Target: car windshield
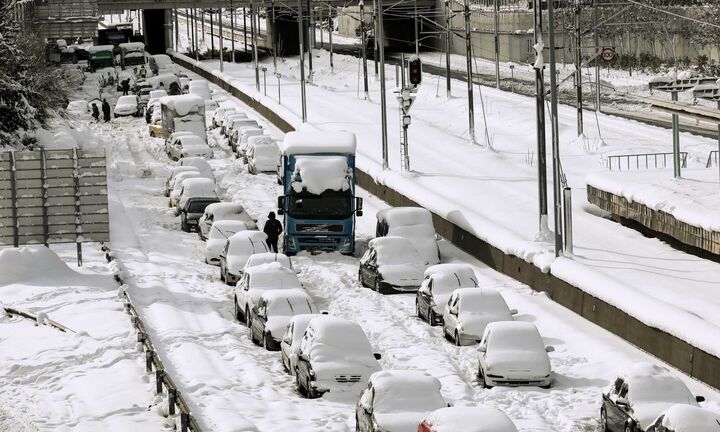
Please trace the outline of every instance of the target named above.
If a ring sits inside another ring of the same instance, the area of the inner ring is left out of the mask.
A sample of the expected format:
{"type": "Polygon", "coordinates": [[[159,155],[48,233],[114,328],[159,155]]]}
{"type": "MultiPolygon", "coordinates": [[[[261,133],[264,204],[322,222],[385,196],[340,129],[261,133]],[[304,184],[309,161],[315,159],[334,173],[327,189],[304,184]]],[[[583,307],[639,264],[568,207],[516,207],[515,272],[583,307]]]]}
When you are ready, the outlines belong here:
{"type": "Polygon", "coordinates": [[[204,201],[206,200],[200,201],[194,200],[192,201],[191,201],[188,208],[188,212],[191,213],[202,213],[208,204],[215,201],[204,201]]]}
{"type": "Polygon", "coordinates": [[[380,391],[376,391],[374,402],[374,411],[378,413],[421,412],[429,412],[447,406],[446,403],[437,389],[423,383],[415,383],[415,385],[394,385],[380,391]]]}
{"type": "Polygon", "coordinates": [[[252,274],[250,278],[250,284],[252,289],[261,289],[276,288],[280,289],[289,288],[301,288],[302,286],[294,273],[290,271],[276,272],[265,272],[259,271],[252,274]]]}
{"type": "Polygon", "coordinates": [[[459,306],[460,312],[472,313],[472,312],[495,311],[507,311],[508,307],[503,298],[498,293],[478,293],[482,290],[477,290],[478,292],[471,295],[466,295],[461,298],[459,306]]]}
{"type": "Polygon", "coordinates": [[[667,375],[657,375],[653,376],[632,378],[628,385],[628,398],[633,404],[645,402],[665,402],[683,404],[687,404],[693,402],[694,398],[685,384],[680,380],[674,377],[667,375]]]}
{"type": "Polygon", "coordinates": [[[288,213],[291,217],[299,219],[344,219],[352,216],[352,195],[350,190],[344,191],[336,191],[328,190],[319,195],[317,195],[307,192],[295,192],[290,188],[291,192],[289,198],[288,213]]]}
{"type": "Polygon", "coordinates": [[[487,342],[488,351],[526,351],[537,352],[546,350],[538,331],[534,328],[516,328],[508,328],[504,329],[496,328],[491,332],[487,342]]]}
{"type": "Polygon", "coordinates": [[[308,314],[313,312],[310,304],[307,299],[299,298],[292,299],[277,299],[269,303],[268,308],[268,316],[292,316],[300,314],[308,314]]]}

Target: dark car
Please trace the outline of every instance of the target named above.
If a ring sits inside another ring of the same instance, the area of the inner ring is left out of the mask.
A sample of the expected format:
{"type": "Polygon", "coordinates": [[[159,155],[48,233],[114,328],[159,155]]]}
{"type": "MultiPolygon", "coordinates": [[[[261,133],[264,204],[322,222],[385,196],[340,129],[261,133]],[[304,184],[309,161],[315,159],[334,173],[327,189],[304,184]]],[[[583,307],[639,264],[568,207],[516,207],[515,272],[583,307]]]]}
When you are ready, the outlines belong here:
{"type": "Polygon", "coordinates": [[[660,415],[673,406],[680,404],[698,407],[698,402],[705,401],[703,396],[693,396],[687,386],[669,370],[661,366],[645,363],[638,363],[624,376],[616,378],[607,393],[602,393],[601,424],[602,430],[612,432],[639,432],[648,430],[660,415]]]}
{"type": "Polygon", "coordinates": [[[359,282],[364,286],[372,288],[376,291],[384,294],[417,291],[423,278],[423,273],[426,267],[426,263],[420,256],[409,241],[403,237],[390,236],[372,239],[369,243],[367,251],[360,260],[359,275],[359,282]]]}
{"type": "Polygon", "coordinates": [[[216,198],[188,198],[183,207],[178,210],[181,218],[181,229],[186,232],[197,230],[199,218],[202,216],[207,206],[214,203],[220,202],[220,200],[216,198]]]}
{"type": "Polygon", "coordinates": [[[251,311],[249,323],[251,340],[255,343],[263,346],[270,351],[279,351],[282,338],[293,316],[303,314],[317,314],[317,308],[308,294],[302,289],[288,289],[286,290],[272,290],[264,292],[251,311]]]}

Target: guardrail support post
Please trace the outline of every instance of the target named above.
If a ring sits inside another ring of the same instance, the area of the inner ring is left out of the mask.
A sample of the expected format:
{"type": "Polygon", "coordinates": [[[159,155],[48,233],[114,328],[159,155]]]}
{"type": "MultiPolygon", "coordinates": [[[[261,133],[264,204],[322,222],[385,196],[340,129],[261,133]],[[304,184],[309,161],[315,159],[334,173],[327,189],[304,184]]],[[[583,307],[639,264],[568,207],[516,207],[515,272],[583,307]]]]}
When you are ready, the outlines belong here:
{"type": "Polygon", "coordinates": [[[564,236],[564,249],[566,253],[571,255],[573,252],[573,244],[572,221],[572,192],[571,187],[567,186],[563,188],[563,202],[564,224],[564,228],[563,232],[564,236]]]}
{"type": "Polygon", "coordinates": [[[190,417],[189,413],[181,412],[180,417],[180,431],[183,432],[187,432],[190,421],[190,417]]]}
{"type": "MultiPolygon", "coordinates": [[[[672,114],[672,125],[673,147],[674,178],[681,178],[681,167],[680,152],[679,129],[679,118],[678,114],[672,114]]],[[[671,93],[673,102],[678,102],[678,94],[676,90],[671,93]]]]}
{"type": "Polygon", "coordinates": [[[153,352],[149,349],[145,351],[145,356],[146,370],[147,374],[152,372],[153,358],[153,352]]]}
{"type": "Polygon", "coordinates": [[[161,369],[157,369],[156,372],[156,394],[162,394],[163,390],[163,383],[164,371],[161,369]]]}
{"type": "Polygon", "coordinates": [[[177,390],[173,388],[168,388],[168,411],[169,415],[175,415],[175,408],[177,396],[177,390]]]}

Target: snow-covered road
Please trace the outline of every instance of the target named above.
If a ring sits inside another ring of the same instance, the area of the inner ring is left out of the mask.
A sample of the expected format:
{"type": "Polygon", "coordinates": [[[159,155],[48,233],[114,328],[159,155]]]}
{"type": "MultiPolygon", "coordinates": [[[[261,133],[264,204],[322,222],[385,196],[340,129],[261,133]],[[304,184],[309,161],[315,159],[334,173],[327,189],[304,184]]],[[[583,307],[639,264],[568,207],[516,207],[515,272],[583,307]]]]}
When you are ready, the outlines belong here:
{"type": "MultiPolygon", "coordinates": [[[[177,379],[179,388],[190,403],[192,412],[208,430],[315,431],[348,431],[354,428],[354,396],[329,394],[319,400],[304,400],[294,389],[293,380],[283,373],[279,354],[264,351],[251,343],[245,327],[233,319],[231,288],[220,282],[218,268],[204,264],[204,243],[195,235],[181,232],[161,188],[172,164],[161,151],[162,140],[148,138],[144,120],[127,118],[96,127],[108,138],[108,157],[112,247],[127,273],[131,296],[169,373],[177,379]]],[[[657,361],[609,333],[589,323],[527,287],[493,271],[443,241],[442,250],[444,261],[462,260],[475,266],[483,284],[499,288],[511,306],[520,310],[520,319],[536,323],[547,342],[558,350],[550,355],[557,382],[549,391],[536,388],[496,388],[484,391],[476,382],[477,354],[475,347],[455,347],[443,339],[440,328],[430,328],[414,316],[414,295],[381,296],[357,284],[358,259],[335,254],[300,255],[293,260],[301,271],[300,279],[319,306],[332,314],[356,320],[365,330],[373,346],[383,354],[382,367],[426,370],[441,380],[445,397],[456,405],[490,404],[504,410],[523,431],[574,432],[599,430],[600,395],[612,379],[637,361],[657,361]]],[[[268,211],[274,210],[278,188],[272,175],[249,176],[241,163],[233,158],[217,132],[210,132],[210,141],[215,147],[215,159],[210,161],[225,198],[240,202],[262,224],[268,211]]],[[[362,192],[365,199],[365,214],[358,223],[359,254],[374,231],[374,213],[385,205],[377,199],[362,192]]],[[[707,406],[720,410],[720,394],[684,376],[694,392],[708,396],[707,406]]],[[[240,104],[215,87],[222,105],[240,104]]],[[[278,139],[282,135],[266,121],[256,116],[278,139]]]]}

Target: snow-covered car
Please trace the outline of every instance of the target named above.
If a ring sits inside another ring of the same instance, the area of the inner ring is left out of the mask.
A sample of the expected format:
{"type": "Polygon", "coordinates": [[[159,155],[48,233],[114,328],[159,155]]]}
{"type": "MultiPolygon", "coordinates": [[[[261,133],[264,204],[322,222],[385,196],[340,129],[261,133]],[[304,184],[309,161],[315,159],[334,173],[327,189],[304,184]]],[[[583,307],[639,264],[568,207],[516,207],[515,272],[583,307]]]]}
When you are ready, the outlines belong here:
{"type": "Polygon", "coordinates": [[[231,148],[233,152],[236,152],[237,148],[242,132],[245,128],[262,129],[262,126],[259,125],[257,121],[251,119],[245,118],[241,118],[239,119],[234,119],[229,122],[228,131],[228,139],[231,148]]]}
{"type": "Polygon", "coordinates": [[[426,266],[426,262],[419,255],[410,241],[404,238],[395,236],[374,238],[369,242],[367,250],[360,260],[359,273],[359,281],[362,286],[370,287],[380,293],[386,294],[396,292],[409,292],[418,290],[421,283],[426,266]]]}
{"type": "Polygon", "coordinates": [[[608,391],[602,395],[601,417],[601,427],[610,432],[635,432],[646,431],[657,418],[673,406],[679,404],[699,407],[698,402],[705,401],[703,396],[694,396],[682,380],[665,367],[648,363],[637,363],[631,367],[629,371],[615,380],[608,391]]]}
{"type": "Polygon", "coordinates": [[[426,417],[416,429],[416,432],[448,432],[452,431],[473,432],[518,432],[517,428],[507,415],[497,408],[479,405],[474,407],[454,407],[442,408],[433,412],[426,417]]]}
{"type": "Polygon", "coordinates": [[[178,205],[178,213],[181,219],[181,229],[185,232],[190,232],[197,229],[197,222],[201,215],[203,214],[204,210],[208,205],[219,202],[219,198],[205,197],[190,197],[182,201],[182,205],[178,205]]]}
{"type": "Polygon", "coordinates": [[[221,132],[224,136],[229,137],[229,128],[234,120],[242,120],[247,119],[247,114],[240,112],[231,112],[221,118],[220,124],[221,132]]]}
{"type": "Polygon", "coordinates": [[[228,239],[237,232],[244,231],[249,229],[245,222],[237,220],[220,220],[213,223],[209,232],[207,239],[205,253],[205,262],[212,265],[219,265],[220,261],[220,255],[228,239]]]}
{"type": "Polygon", "coordinates": [[[175,131],[165,140],[164,149],[165,153],[170,157],[170,149],[181,136],[196,135],[191,131],[175,131]]]}
{"type": "Polygon", "coordinates": [[[117,101],[113,112],[115,117],[126,116],[139,116],[140,114],[138,97],[135,95],[129,95],[125,96],[120,96],[117,101]]]}
{"type": "MultiPolygon", "coordinates": [[[[218,199],[215,182],[213,180],[204,177],[185,179],[182,184],[182,188],[180,192],[177,196],[177,207],[182,208],[187,200],[191,198],[213,198],[218,199]]],[[[203,209],[198,216],[198,218],[202,215],[204,208],[203,209]]],[[[179,216],[179,210],[175,212],[179,216]]]]}
{"type": "Polygon", "coordinates": [[[169,56],[164,54],[158,54],[156,55],[151,55],[148,61],[149,65],[149,69],[156,75],[164,73],[171,73],[173,74],[177,72],[177,67],[169,56]]]}
{"type": "Polygon", "coordinates": [[[432,326],[443,324],[443,316],[445,308],[452,293],[455,289],[477,287],[478,283],[474,270],[468,264],[456,264],[438,264],[425,269],[424,278],[416,295],[416,312],[418,317],[428,322],[432,326]]]}
{"type": "Polygon", "coordinates": [[[300,343],[310,321],[317,317],[317,314],[305,314],[303,315],[296,315],[290,319],[280,344],[280,355],[282,359],[283,369],[291,375],[295,375],[295,368],[297,365],[297,356],[300,349],[300,343]]]}
{"type": "Polygon", "coordinates": [[[720,414],[694,406],[682,404],[678,404],[671,407],[657,418],[645,432],[720,432],[720,414]]]}
{"type": "Polygon", "coordinates": [[[308,398],[316,398],[327,392],[350,392],[358,394],[365,388],[371,375],[382,369],[379,364],[380,354],[374,353],[369,341],[361,327],[355,322],[341,318],[321,315],[311,320],[303,336],[298,353],[295,375],[297,388],[300,393],[308,398]]]}
{"type": "Polygon", "coordinates": [[[213,151],[207,144],[205,140],[195,135],[185,135],[177,138],[168,147],[168,154],[172,160],[178,160],[187,157],[194,157],[213,158],[213,151]]]}
{"type": "Polygon", "coordinates": [[[146,105],[145,115],[146,123],[151,123],[153,117],[153,113],[160,113],[160,98],[168,96],[167,92],[165,90],[161,90],[143,89],[143,90],[149,90],[149,99],[146,105]]]}
{"type": "Polygon", "coordinates": [[[197,168],[203,176],[211,179],[215,180],[214,172],[211,167],[205,159],[201,157],[187,157],[180,160],[180,166],[193,166],[197,168]]]}
{"type": "Polygon", "coordinates": [[[475,344],[482,336],[487,325],[492,322],[505,321],[513,321],[513,315],[517,314],[517,310],[511,310],[500,293],[496,290],[491,288],[457,288],[452,294],[445,308],[443,319],[443,334],[457,345],[468,345],[475,344]]]}
{"type": "Polygon", "coordinates": [[[424,372],[409,370],[384,370],[373,374],[370,378],[368,385],[362,394],[356,406],[356,432],[415,432],[420,422],[429,414],[434,411],[448,406],[441,393],[441,384],[438,379],[424,372]]]}
{"type": "Polygon", "coordinates": [[[235,152],[237,156],[243,158],[243,161],[246,162],[246,152],[248,145],[248,141],[250,137],[257,136],[262,136],[264,133],[263,129],[259,128],[249,127],[242,127],[238,129],[238,139],[235,145],[235,152]]]}
{"type": "Polygon", "coordinates": [[[168,201],[169,207],[177,207],[177,199],[180,194],[182,190],[183,185],[186,180],[196,178],[203,178],[202,174],[196,170],[191,171],[187,171],[176,174],[171,182],[170,187],[169,199],[168,201]]]}
{"type": "Polygon", "coordinates": [[[302,289],[290,289],[288,290],[276,290],[263,292],[250,313],[250,337],[253,342],[261,345],[269,351],[279,351],[282,337],[292,317],[296,315],[307,314],[317,314],[318,310],[310,296],[302,289]]]}
{"type": "Polygon", "coordinates": [[[555,351],[552,346],[545,346],[538,330],[533,323],[516,321],[506,322],[492,322],[487,325],[478,349],[479,353],[479,366],[478,379],[483,387],[488,388],[495,386],[537,386],[545,388],[549,388],[552,382],[550,361],[547,353],[555,351]]]}
{"type": "Polygon", "coordinates": [[[250,137],[248,141],[248,148],[246,155],[249,173],[254,174],[265,172],[272,173],[276,171],[278,161],[280,157],[280,150],[276,142],[271,138],[265,135],[250,137]]]}
{"type": "Polygon", "coordinates": [[[205,100],[206,111],[212,111],[216,110],[219,106],[217,102],[212,99],[211,94],[207,80],[191,80],[188,85],[188,93],[197,95],[203,98],[204,102],[205,100]]]}
{"type": "Polygon", "coordinates": [[[220,126],[220,121],[223,116],[227,114],[236,112],[236,107],[220,107],[215,110],[211,122],[212,127],[215,128],[220,126]]]}
{"type": "Polygon", "coordinates": [[[238,203],[222,202],[208,206],[199,221],[199,236],[203,241],[207,238],[211,227],[213,223],[223,220],[232,220],[244,222],[248,230],[257,230],[258,228],[255,220],[247,213],[242,205],[238,203]]]}
{"type": "Polygon", "coordinates": [[[269,252],[267,241],[267,235],[263,232],[249,230],[238,232],[229,238],[220,256],[220,279],[230,285],[234,285],[244,273],[244,268],[250,256],[257,253],[269,252]]]}
{"type": "Polygon", "coordinates": [[[304,289],[295,272],[282,266],[281,264],[274,262],[253,267],[244,272],[237,283],[234,291],[235,315],[238,320],[250,326],[249,318],[250,312],[259,299],[263,292],[274,290],[304,289]]]}
{"type": "Polygon", "coordinates": [[[251,255],[248,259],[245,265],[244,270],[246,272],[249,268],[264,264],[275,262],[280,263],[282,266],[294,271],[290,258],[286,255],[281,253],[271,252],[264,252],[251,255]]]}
{"type": "Polygon", "coordinates": [[[411,241],[420,255],[431,265],[438,264],[440,261],[439,249],[437,243],[437,236],[435,232],[431,213],[426,209],[418,207],[396,207],[381,210],[377,214],[376,237],[389,236],[399,236],[404,237],[411,241]]]}

